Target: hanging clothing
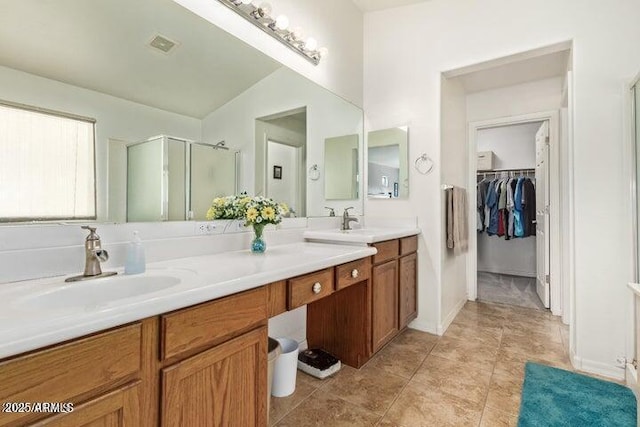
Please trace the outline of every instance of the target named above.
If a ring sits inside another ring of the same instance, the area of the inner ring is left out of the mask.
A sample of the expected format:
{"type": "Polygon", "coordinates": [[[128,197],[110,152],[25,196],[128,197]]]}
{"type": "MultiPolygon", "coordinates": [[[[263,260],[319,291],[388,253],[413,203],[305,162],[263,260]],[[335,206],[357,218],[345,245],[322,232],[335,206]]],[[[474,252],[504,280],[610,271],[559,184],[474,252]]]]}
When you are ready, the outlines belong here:
{"type": "Polygon", "coordinates": [[[492,235],[496,235],[498,232],[498,199],[497,188],[498,180],[494,179],[490,184],[488,188],[486,201],[485,204],[489,211],[488,219],[487,234],[492,235]]]}
{"type": "Polygon", "coordinates": [[[526,178],[523,183],[522,197],[523,203],[523,219],[524,237],[532,236],[536,236],[536,197],[534,185],[530,178],[526,178]]]}
{"type": "Polygon", "coordinates": [[[489,185],[489,181],[485,179],[481,180],[483,181],[478,182],[477,187],[477,230],[482,232],[485,228],[485,202],[487,191],[489,185]]]}
{"type": "Polygon", "coordinates": [[[477,204],[477,232],[485,232],[491,236],[497,235],[507,240],[532,236],[536,235],[536,199],[535,184],[533,180],[525,176],[515,177],[500,176],[490,180],[484,179],[478,182],[476,190],[477,204]]]}

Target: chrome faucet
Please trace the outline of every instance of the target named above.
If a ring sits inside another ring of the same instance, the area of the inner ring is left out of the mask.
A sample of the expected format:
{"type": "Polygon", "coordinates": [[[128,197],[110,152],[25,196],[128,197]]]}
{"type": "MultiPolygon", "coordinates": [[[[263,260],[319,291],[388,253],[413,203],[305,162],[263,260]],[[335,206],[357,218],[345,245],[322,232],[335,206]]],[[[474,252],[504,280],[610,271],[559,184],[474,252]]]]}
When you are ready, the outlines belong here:
{"type": "Polygon", "coordinates": [[[85,226],[80,227],[90,231],[85,241],[85,267],[83,275],[76,276],[68,278],[64,281],[69,282],[92,279],[93,278],[111,276],[117,274],[116,272],[102,272],[100,263],[107,261],[109,257],[107,251],[101,248],[101,244],[100,237],[95,233],[96,229],[95,227],[85,226]]]}
{"type": "Polygon", "coordinates": [[[358,222],[358,219],[354,217],[349,216],[348,210],[354,208],[352,207],[347,207],[349,208],[345,208],[342,217],[342,228],[340,228],[344,231],[349,230],[351,229],[350,224],[352,222],[358,222]]]}

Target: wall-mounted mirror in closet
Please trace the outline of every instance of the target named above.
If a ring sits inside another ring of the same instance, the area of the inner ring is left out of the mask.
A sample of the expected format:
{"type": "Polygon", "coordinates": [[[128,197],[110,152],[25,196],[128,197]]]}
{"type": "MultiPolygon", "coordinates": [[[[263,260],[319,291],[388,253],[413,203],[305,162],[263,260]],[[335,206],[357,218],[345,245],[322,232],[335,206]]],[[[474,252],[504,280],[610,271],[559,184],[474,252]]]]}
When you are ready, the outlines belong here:
{"type": "MultiPolygon", "coordinates": [[[[113,222],[203,219],[211,197],[237,192],[272,196],[292,206],[297,216],[324,215],[332,202],[324,197],[326,173],[314,181],[307,177],[308,166],[318,164],[322,172],[326,139],[342,135],[357,135],[358,153],[362,153],[362,110],[291,70],[171,0],[111,0],[44,2],[37,0],[10,0],[3,2],[0,30],[0,79],[4,82],[1,97],[11,111],[32,113],[45,110],[45,117],[66,119],[9,135],[5,130],[22,126],[15,114],[0,114],[0,184],[0,194],[13,195],[0,204],[14,207],[9,211],[0,211],[0,221],[79,218],[113,222]],[[264,131],[259,122],[292,111],[306,111],[294,118],[305,140],[294,146],[264,131]],[[261,149],[270,143],[285,150],[297,148],[298,166],[273,163],[274,157],[261,149]],[[8,164],[27,165],[44,173],[22,175],[8,164]],[[38,132],[42,144],[19,143],[25,134],[38,132]],[[281,179],[273,178],[275,165],[282,171],[281,179]],[[48,199],[64,201],[62,208],[48,199]],[[81,137],[69,138],[72,131],[81,137]]],[[[354,204],[362,212],[362,189],[356,187],[354,204]]],[[[361,154],[356,160],[361,171],[361,154]]]]}
{"type": "Polygon", "coordinates": [[[368,152],[368,188],[367,193],[369,198],[391,199],[408,197],[409,188],[408,171],[408,138],[409,130],[407,126],[390,128],[368,132],[367,142],[368,152]]]}

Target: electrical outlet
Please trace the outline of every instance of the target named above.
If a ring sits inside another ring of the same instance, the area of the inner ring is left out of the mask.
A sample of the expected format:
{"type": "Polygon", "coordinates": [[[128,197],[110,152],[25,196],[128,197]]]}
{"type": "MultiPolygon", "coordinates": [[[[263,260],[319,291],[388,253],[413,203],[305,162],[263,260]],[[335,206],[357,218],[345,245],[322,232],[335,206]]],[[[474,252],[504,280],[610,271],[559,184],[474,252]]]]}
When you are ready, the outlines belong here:
{"type": "Polygon", "coordinates": [[[198,235],[207,235],[212,234],[215,232],[216,226],[215,224],[203,222],[204,223],[198,223],[196,227],[196,231],[198,235]]]}

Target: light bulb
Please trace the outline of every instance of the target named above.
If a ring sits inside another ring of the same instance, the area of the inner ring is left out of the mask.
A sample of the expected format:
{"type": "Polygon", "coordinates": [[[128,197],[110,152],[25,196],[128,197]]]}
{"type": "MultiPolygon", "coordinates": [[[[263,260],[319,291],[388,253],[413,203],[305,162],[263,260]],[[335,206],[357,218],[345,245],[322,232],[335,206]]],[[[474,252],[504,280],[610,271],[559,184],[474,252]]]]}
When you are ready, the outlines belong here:
{"type": "Polygon", "coordinates": [[[270,15],[272,11],[272,7],[269,3],[265,2],[264,2],[260,4],[259,8],[261,15],[261,16],[270,15]]]}
{"type": "Polygon", "coordinates": [[[288,28],[289,24],[289,20],[287,16],[283,15],[279,15],[276,19],[276,27],[281,30],[285,30],[288,28]]]}
{"type": "Polygon", "coordinates": [[[306,50],[313,51],[314,51],[317,49],[318,45],[318,43],[316,39],[312,37],[310,37],[306,39],[305,46],[304,46],[306,50]]]}
{"type": "Polygon", "coordinates": [[[298,26],[299,27],[295,27],[292,32],[293,36],[296,40],[300,40],[304,39],[304,34],[305,36],[304,30],[303,28],[298,26]]]}
{"type": "Polygon", "coordinates": [[[329,55],[329,51],[327,47],[322,47],[318,49],[318,51],[321,57],[324,58],[328,56],[329,55]]]}

